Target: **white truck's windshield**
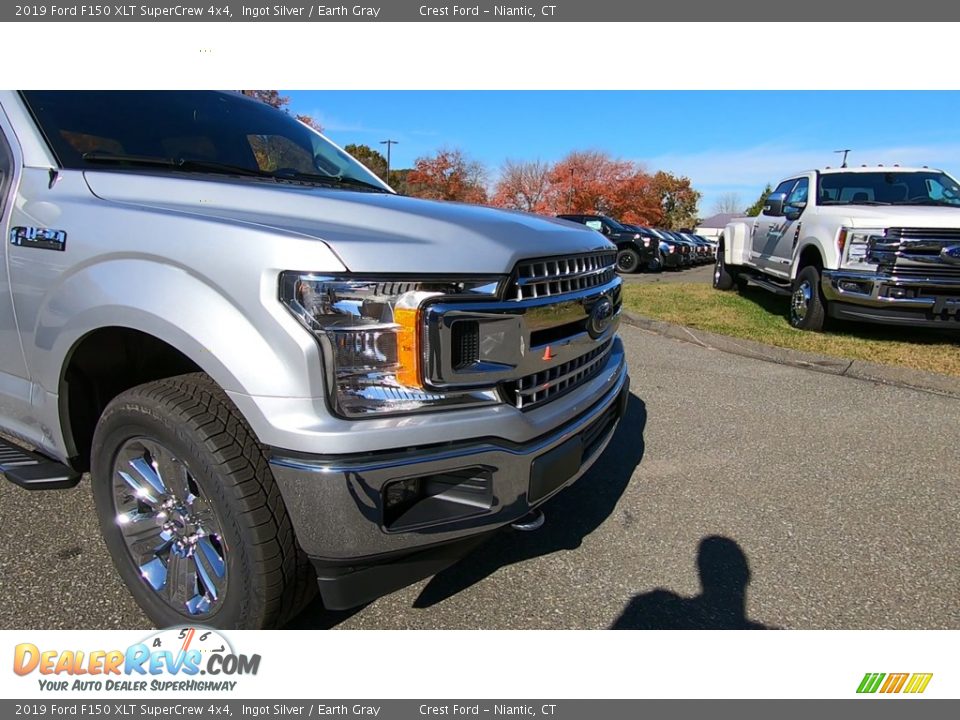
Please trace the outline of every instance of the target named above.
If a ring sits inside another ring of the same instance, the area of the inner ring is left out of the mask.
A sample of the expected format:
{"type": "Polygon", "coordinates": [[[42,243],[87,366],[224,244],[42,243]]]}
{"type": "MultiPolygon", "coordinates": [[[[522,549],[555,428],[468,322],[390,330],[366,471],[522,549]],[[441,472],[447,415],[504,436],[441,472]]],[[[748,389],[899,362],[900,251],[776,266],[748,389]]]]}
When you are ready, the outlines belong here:
{"type": "Polygon", "coordinates": [[[21,93],[62,167],[82,169],[145,168],[292,180],[386,191],[375,176],[352,157],[291,116],[261,102],[230,92],[98,91],[26,91],[21,93]]]}
{"type": "Polygon", "coordinates": [[[960,207],[960,187],[950,176],[938,171],[915,172],[891,170],[891,171],[830,173],[820,175],[818,182],[818,205],[933,205],[953,207],[960,207]]]}

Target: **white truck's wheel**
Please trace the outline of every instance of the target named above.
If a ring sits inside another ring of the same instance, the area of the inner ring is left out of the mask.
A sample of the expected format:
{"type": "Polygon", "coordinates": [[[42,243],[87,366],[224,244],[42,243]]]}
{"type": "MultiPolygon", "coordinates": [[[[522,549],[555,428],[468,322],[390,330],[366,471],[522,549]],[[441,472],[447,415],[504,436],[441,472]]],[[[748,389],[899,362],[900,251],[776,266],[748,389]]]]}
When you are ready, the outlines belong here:
{"type": "Polygon", "coordinates": [[[734,275],[728,270],[724,260],[724,252],[718,251],[716,258],[713,279],[713,287],[716,289],[726,291],[734,288],[736,279],[734,275]]]}
{"type": "Polygon", "coordinates": [[[821,291],[821,277],[818,269],[811,265],[803,268],[794,281],[791,298],[789,319],[792,326],[804,330],[819,331],[823,329],[827,314],[826,304],[821,291]]]}

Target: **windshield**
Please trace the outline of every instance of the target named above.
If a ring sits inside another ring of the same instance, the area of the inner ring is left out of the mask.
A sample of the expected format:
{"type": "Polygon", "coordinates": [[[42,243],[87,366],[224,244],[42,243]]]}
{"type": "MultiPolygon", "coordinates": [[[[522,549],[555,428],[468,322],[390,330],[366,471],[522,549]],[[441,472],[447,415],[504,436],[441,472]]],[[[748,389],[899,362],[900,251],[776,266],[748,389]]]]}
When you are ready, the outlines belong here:
{"type": "Polygon", "coordinates": [[[148,167],[154,171],[200,172],[254,177],[281,178],[386,190],[377,178],[358,162],[292,116],[238,93],[201,91],[27,91],[22,94],[62,166],[75,169],[148,167]]]}
{"type": "Polygon", "coordinates": [[[941,172],[932,170],[919,172],[883,171],[874,172],[834,173],[821,175],[818,182],[818,205],[936,205],[960,207],[960,188],[952,178],[941,172]]]}
{"type": "Polygon", "coordinates": [[[626,227],[619,222],[609,217],[603,216],[603,220],[614,230],[618,232],[628,231],[626,227]]]}

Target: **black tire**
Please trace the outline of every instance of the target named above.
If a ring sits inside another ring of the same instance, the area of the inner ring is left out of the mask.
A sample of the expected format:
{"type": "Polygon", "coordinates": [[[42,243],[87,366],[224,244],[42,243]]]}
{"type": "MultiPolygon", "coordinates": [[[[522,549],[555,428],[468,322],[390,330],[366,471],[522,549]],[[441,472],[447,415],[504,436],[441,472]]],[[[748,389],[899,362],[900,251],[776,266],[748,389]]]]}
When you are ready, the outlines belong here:
{"type": "Polygon", "coordinates": [[[641,260],[639,253],[636,250],[629,248],[618,251],[617,260],[617,270],[621,273],[636,273],[639,267],[641,260]]]}
{"type": "Polygon", "coordinates": [[[664,264],[661,251],[657,249],[649,261],[647,267],[647,271],[657,273],[662,272],[664,268],[664,264]]]}
{"type": "Polygon", "coordinates": [[[736,283],[736,275],[730,272],[726,265],[724,258],[724,253],[718,250],[713,276],[713,288],[724,291],[732,290],[736,283]]]}
{"type": "Polygon", "coordinates": [[[312,566],[297,544],[293,528],[263,448],[226,394],[206,374],[198,373],[151,382],[125,391],[108,404],[97,424],[92,445],[92,487],[102,533],[119,574],[142,609],[159,628],[191,622],[224,629],[253,629],[279,627],[304,607],[318,590],[312,566]],[[152,550],[154,527],[171,525],[176,518],[174,543],[169,541],[170,534],[157,536],[176,549],[166,550],[166,566],[159,572],[164,586],[157,589],[132,554],[151,559],[150,566],[164,566],[161,549],[152,550]],[[121,530],[120,512],[136,505],[134,525],[144,519],[146,539],[133,550],[129,536],[138,532],[121,530]],[[211,593],[200,570],[214,542],[218,552],[214,585],[223,584],[211,593]],[[150,501],[140,501],[141,492],[129,492],[131,475],[161,484],[150,501]],[[191,586],[204,612],[178,602],[178,590],[191,586]],[[168,511],[156,500],[163,497],[172,505],[180,494],[189,498],[168,511]],[[146,476],[132,470],[142,456],[148,460],[146,476]],[[168,569],[180,582],[168,581],[168,569]]]}
{"type": "Polygon", "coordinates": [[[821,331],[825,327],[827,315],[827,304],[822,294],[820,273],[817,267],[809,265],[801,269],[793,283],[789,313],[789,322],[795,328],[812,331],[821,331]]]}

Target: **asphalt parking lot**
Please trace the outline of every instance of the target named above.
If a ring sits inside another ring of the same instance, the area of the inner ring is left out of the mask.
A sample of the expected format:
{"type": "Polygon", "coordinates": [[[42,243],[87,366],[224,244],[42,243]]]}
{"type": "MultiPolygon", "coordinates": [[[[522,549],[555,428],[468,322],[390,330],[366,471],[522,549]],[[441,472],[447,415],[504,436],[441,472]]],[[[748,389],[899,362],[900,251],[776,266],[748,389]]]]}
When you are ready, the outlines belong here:
{"type": "MultiPolygon", "coordinates": [[[[606,453],[590,473],[546,506],[547,522],[536,534],[504,532],[444,573],[349,613],[329,614],[315,604],[293,623],[300,628],[729,628],[960,628],[960,476],[960,445],[955,440],[960,421],[960,403],[946,397],[732,356],[623,326],[631,369],[633,394],[627,416],[606,453]]],[[[99,536],[88,485],[61,492],[29,493],[0,482],[0,587],[4,588],[0,624],[4,628],[145,628],[149,625],[117,579],[99,536]]]]}

